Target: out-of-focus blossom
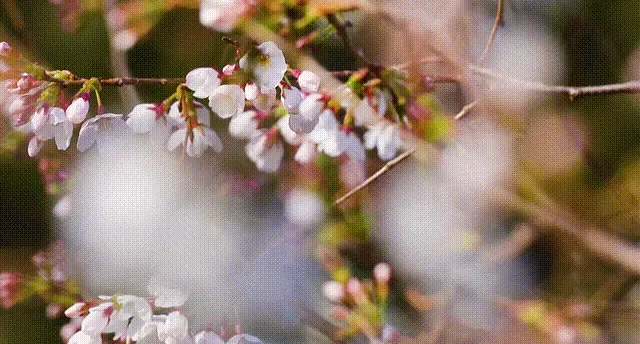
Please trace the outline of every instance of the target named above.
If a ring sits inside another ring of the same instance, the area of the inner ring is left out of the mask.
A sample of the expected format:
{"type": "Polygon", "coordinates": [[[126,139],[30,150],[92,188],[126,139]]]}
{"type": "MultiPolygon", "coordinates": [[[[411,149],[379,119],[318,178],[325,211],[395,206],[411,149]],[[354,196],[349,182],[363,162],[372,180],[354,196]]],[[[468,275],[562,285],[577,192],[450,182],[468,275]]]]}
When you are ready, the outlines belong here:
{"type": "Polygon", "coordinates": [[[302,226],[310,226],[321,222],[325,216],[325,207],[323,202],[316,193],[305,189],[293,189],[287,196],[285,202],[285,213],[290,223],[302,226]]]}
{"type": "Polygon", "coordinates": [[[262,134],[254,137],[250,141],[245,147],[245,151],[250,160],[254,162],[259,170],[266,172],[275,172],[279,167],[284,154],[284,148],[282,142],[277,137],[277,130],[262,130],[262,134]]]}
{"type": "Polygon", "coordinates": [[[86,151],[95,143],[99,151],[110,153],[122,147],[125,136],[129,134],[129,129],[123,119],[121,114],[106,113],[108,114],[99,115],[84,122],[80,130],[78,138],[77,149],[82,152],[86,151]]]}
{"type": "MultiPolygon", "coordinates": [[[[162,104],[140,104],[135,106],[128,116],[126,123],[133,132],[140,134],[147,133],[151,131],[157,121],[163,119],[166,111],[162,104]]],[[[179,103],[177,102],[173,104],[179,103]]]]}
{"type": "Polygon", "coordinates": [[[239,20],[247,13],[250,8],[248,0],[203,0],[200,5],[200,20],[201,24],[217,31],[226,32],[231,32],[239,20]]]}

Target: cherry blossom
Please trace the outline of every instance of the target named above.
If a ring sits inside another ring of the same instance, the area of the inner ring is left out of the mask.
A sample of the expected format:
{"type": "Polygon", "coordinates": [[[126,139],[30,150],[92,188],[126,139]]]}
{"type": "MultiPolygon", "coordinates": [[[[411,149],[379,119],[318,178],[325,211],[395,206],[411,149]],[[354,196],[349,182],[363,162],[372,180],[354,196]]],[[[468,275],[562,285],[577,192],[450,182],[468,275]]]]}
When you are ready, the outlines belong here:
{"type": "Polygon", "coordinates": [[[123,138],[130,132],[121,114],[106,113],[108,114],[99,115],[84,122],[80,130],[78,138],[77,148],[81,153],[89,149],[95,143],[100,152],[108,152],[118,149],[123,143],[123,138]]]}
{"type": "Polygon", "coordinates": [[[326,105],[324,100],[325,98],[322,94],[314,93],[304,98],[299,104],[297,114],[292,114],[289,120],[289,125],[294,132],[301,133],[310,133],[317,125],[319,117],[326,105]]]}
{"type": "MultiPolygon", "coordinates": [[[[147,133],[151,131],[158,120],[164,118],[165,110],[163,104],[140,104],[135,106],[131,112],[130,112],[126,121],[127,126],[134,132],[140,134],[147,133]]],[[[175,104],[175,112],[177,112],[177,107],[178,101],[175,104]]],[[[208,111],[206,116],[208,117],[208,111]]],[[[178,118],[180,118],[178,113],[178,118]]]]}
{"type": "Polygon", "coordinates": [[[80,331],[79,331],[69,338],[69,340],[66,344],[101,344],[102,342],[100,335],[90,335],[84,332],[80,331]]]}
{"type": "Polygon", "coordinates": [[[343,298],[344,298],[345,294],[345,289],[343,285],[335,281],[327,281],[322,285],[323,292],[325,296],[330,301],[334,303],[340,303],[343,298]]]}
{"type": "Polygon", "coordinates": [[[212,68],[202,67],[201,68],[197,68],[188,73],[186,77],[186,83],[187,87],[194,91],[194,96],[198,98],[208,98],[214,92],[216,88],[220,86],[221,81],[219,77],[219,73],[212,68]]]}
{"type": "Polygon", "coordinates": [[[245,106],[245,94],[241,87],[237,85],[223,85],[215,89],[215,90],[209,97],[209,104],[212,110],[221,118],[228,118],[243,111],[245,106]]]}
{"type": "Polygon", "coordinates": [[[83,92],[80,97],[76,98],[66,109],[66,114],[69,119],[73,124],[77,124],[81,123],[85,120],[90,107],[89,100],[88,102],[89,96],[89,92],[83,92]]]}
{"type": "Polygon", "coordinates": [[[288,87],[282,87],[282,99],[283,105],[287,110],[289,114],[297,114],[299,105],[302,100],[302,95],[299,89],[293,86],[288,87]]]}
{"type": "Polygon", "coordinates": [[[250,8],[247,0],[203,0],[200,5],[200,20],[201,24],[217,31],[226,32],[231,32],[237,23],[247,12],[250,8]]]}
{"type": "Polygon", "coordinates": [[[276,101],[276,93],[277,95],[276,89],[268,89],[264,90],[260,90],[260,91],[253,100],[253,104],[257,110],[261,111],[266,112],[270,111],[273,107],[276,101]]]}
{"type": "Polygon", "coordinates": [[[304,92],[309,93],[317,92],[319,88],[320,84],[320,77],[312,72],[308,71],[302,71],[297,80],[301,90],[304,92]]]}
{"type": "Polygon", "coordinates": [[[166,344],[191,343],[193,342],[188,334],[188,321],[186,317],[178,311],[175,311],[168,314],[165,321],[158,324],[157,327],[158,338],[166,344]]]}
{"type": "MultiPolygon", "coordinates": [[[[178,101],[173,103],[170,107],[168,112],[167,117],[173,121],[173,123],[179,126],[185,125],[186,122],[180,107],[180,102],[178,101]]],[[[208,126],[210,126],[210,113],[208,109],[202,104],[194,100],[193,105],[195,109],[198,123],[208,126]]]]}
{"type": "Polygon", "coordinates": [[[311,226],[322,221],[325,218],[326,212],[324,204],[317,194],[309,190],[296,188],[287,195],[285,202],[285,214],[289,222],[301,226],[311,226]]]}
{"type": "Polygon", "coordinates": [[[229,123],[229,133],[233,136],[238,138],[249,139],[260,133],[257,129],[259,125],[258,114],[254,111],[246,111],[232,117],[229,123]]]}
{"type": "Polygon", "coordinates": [[[399,127],[396,125],[386,121],[380,121],[379,123],[369,128],[369,130],[364,134],[365,146],[368,149],[376,148],[378,152],[378,156],[383,160],[391,160],[396,154],[401,142],[399,135],[399,127]]]}
{"type": "Polygon", "coordinates": [[[242,57],[239,62],[240,67],[251,73],[256,79],[258,85],[262,88],[271,89],[276,87],[282,80],[287,69],[287,65],[283,53],[274,42],[268,41],[257,46],[258,56],[251,56],[248,54],[242,57]]]}
{"type": "MultiPolygon", "coordinates": [[[[32,129],[37,139],[41,142],[49,139],[54,138],[58,149],[65,150],[69,147],[73,131],[73,125],[61,108],[55,107],[43,106],[35,112],[30,121],[32,129]]],[[[31,151],[37,153],[40,148],[31,151]]]]}
{"type": "Polygon", "coordinates": [[[372,107],[369,103],[368,99],[365,98],[360,101],[355,109],[353,114],[354,116],[354,124],[357,126],[372,125],[376,123],[381,120],[381,118],[372,107]]]}
{"type": "Polygon", "coordinates": [[[156,284],[151,284],[147,287],[150,293],[155,296],[154,305],[157,307],[166,308],[179,307],[183,306],[188,298],[188,294],[179,289],[171,288],[164,286],[156,284]]]}
{"type": "Polygon", "coordinates": [[[250,160],[254,162],[259,170],[266,172],[275,172],[279,167],[284,154],[284,148],[282,142],[277,137],[277,130],[276,128],[268,130],[262,130],[260,135],[254,136],[245,147],[245,151],[250,160]]]}
{"type": "Polygon", "coordinates": [[[178,146],[186,144],[185,150],[188,155],[192,157],[200,157],[209,146],[215,151],[218,152],[222,152],[222,143],[216,133],[209,127],[203,124],[197,124],[194,126],[189,128],[185,126],[171,134],[167,143],[167,149],[171,151],[175,150],[178,146]]]}

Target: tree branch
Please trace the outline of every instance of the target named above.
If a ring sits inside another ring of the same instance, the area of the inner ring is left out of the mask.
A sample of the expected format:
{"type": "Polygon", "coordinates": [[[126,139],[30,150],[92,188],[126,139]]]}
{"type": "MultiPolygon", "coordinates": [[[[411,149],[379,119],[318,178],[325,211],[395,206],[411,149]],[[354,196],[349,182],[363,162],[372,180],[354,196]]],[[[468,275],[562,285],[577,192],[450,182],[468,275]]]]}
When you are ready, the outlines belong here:
{"type": "Polygon", "coordinates": [[[497,0],[497,7],[495,20],[488,39],[486,43],[482,54],[479,59],[479,63],[482,64],[486,59],[490,50],[492,44],[495,39],[495,37],[499,28],[504,25],[504,0],[497,0]]]}
{"type": "MultiPolygon", "coordinates": [[[[124,77],[119,78],[107,78],[105,79],[97,78],[102,86],[114,86],[137,85],[155,85],[178,84],[185,83],[185,78],[146,78],[124,77]]],[[[45,81],[49,81],[58,83],[65,87],[70,86],[81,86],[90,79],[83,78],[68,80],[64,80],[51,77],[47,77],[45,81]]]]}

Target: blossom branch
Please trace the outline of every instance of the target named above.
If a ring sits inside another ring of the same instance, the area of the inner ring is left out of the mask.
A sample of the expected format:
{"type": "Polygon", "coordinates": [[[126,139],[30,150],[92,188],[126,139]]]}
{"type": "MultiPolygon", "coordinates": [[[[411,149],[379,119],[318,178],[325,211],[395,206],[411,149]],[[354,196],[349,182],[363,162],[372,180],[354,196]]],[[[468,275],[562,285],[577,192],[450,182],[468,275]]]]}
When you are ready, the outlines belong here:
{"type": "Polygon", "coordinates": [[[495,39],[497,32],[500,27],[504,25],[504,0],[497,0],[497,7],[495,20],[488,39],[486,43],[482,54],[479,60],[479,63],[483,63],[486,59],[490,50],[492,44],[495,39]]]}
{"type": "MultiPolygon", "coordinates": [[[[98,78],[98,80],[102,86],[114,86],[137,85],[158,85],[177,84],[181,84],[185,82],[185,78],[147,78],[125,77],[121,77],[119,78],[98,78]]],[[[65,80],[49,76],[45,80],[58,83],[63,87],[71,86],[81,86],[91,79],[83,78],[69,80],[65,80]]]]}

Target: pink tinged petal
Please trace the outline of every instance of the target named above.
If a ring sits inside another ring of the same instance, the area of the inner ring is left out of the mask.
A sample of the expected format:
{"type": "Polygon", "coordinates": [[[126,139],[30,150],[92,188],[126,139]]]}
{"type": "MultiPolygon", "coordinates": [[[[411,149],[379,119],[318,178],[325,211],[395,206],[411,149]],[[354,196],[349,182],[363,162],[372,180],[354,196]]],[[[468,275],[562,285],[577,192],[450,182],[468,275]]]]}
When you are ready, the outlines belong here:
{"type": "Polygon", "coordinates": [[[309,162],[313,160],[316,155],[316,147],[314,143],[310,141],[304,141],[300,146],[297,151],[294,158],[298,163],[304,164],[309,162]]]}
{"type": "Polygon", "coordinates": [[[259,339],[258,338],[248,334],[240,334],[230,338],[227,342],[227,344],[263,344],[263,342],[259,339]]]}
{"type": "Polygon", "coordinates": [[[30,139],[28,146],[28,156],[33,157],[37,155],[43,146],[43,141],[40,140],[35,136],[30,139]]]}
{"type": "Polygon", "coordinates": [[[167,142],[167,150],[172,151],[184,143],[186,135],[186,130],[187,129],[183,128],[178,130],[177,130],[173,133],[170,136],[167,142]]]}
{"type": "Polygon", "coordinates": [[[55,126],[55,141],[57,146],[59,150],[66,150],[70,145],[74,127],[73,128],[73,124],[69,120],[55,126]]]}
{"type": "Polygon", "coordinates": [[[298,83],[302,91],[308,93],[317,92],[319,88],[320,84],[320,78],[315,74],[309,71],[303,71],[298,78],[298,83]]]}
{"type": "Polygon", "coordinates": [[[293,114],[298,113],[298,106],[302,100],[302,95],[299,89],[295,87],[289,88],[283,88],[282,92],[283,100],[283,105],[289,113],[293,114]]]}
{"type": "Polygon", "coordinates": [[[258,87],[255,83],[251,82],[250,82],[245,85],[245,95],[246,99],[251,101],[255,100],[258,95],[259,91],[258,87]]]}
{"type": "Polygon", "coordinates": [[[244,105],[245,97],[244,92],[240,86],[236,85],[222,85],[216,89],[209,99],[209,104],[213,111],[221,118],[228,118],[243,111],[244,111],[244,105]]]}
{"type": "Polygon", "coordinates": [[[90,335],[81,331],[76,333],[72,336],[68,340],[67,344],[101,344],[102,342],[100,335],[90,335]]]}
{"type": "Polygon", "coordinates": [[[187,74],[186,79],[186,83],[187,87],[194,91],[194,96],[198,98],[208,98],[220,84],[219,73],[215,70],[211,68],[196,68],[187,74]]]}
{"type": "Polygon", "coordinates": [[[64,314],[69,318],[79,318],[83,316],[84,316],[87,305],[85,302],[77,302],[66,310],[65,310],[64,314]]]}
{"type": "Polygon", "coordinates": [[[195,344],[225,344],[225,343],[220,336],[219,336],[215,333],[211,331],[203,331],[198,333],[194,336],[194,340],[195,344]]]}
{"type": "Polygon", "coordinates": [[[98,124],[96,123],[95,117],[91,119],[84,122],[81,128],[78,136],[77,147],[78,151],[83,152],[90,148],[96,140],[98,136],[98,124]]]}
{"type": "Polygon", "coordinates": [[[216,152],[221,152],[223,148],[222,143],[220,139],[217,134],[213,130],[208,127],[202,127],[204,138],[208,145],[209,146],[216,152]]]}
{"type": "Polygon", "coordinates": [[[56,107],[51,107],[48,112],[49,122],[54,125],[57,125],[61,123],[69,121],[64,110],[60,108],[56,107]]]}
{"type": "Polygon", "coordinates": [[[131,112],[130,112],[126,121],[127,126],[134,132],[139,134],[146,133],[150,132],[152,130],[156,120],[156,112],[154,109],[154,104],[140,104],[135,106],[131,112]]]}
{"type": "Polygon", "coordinates": [[[82,97],[77,98],[67,107],[66,114],[70,121],[75,124],[79,124],[85,120],[89,110],[90,106],[89,102],[82,97]]]}

